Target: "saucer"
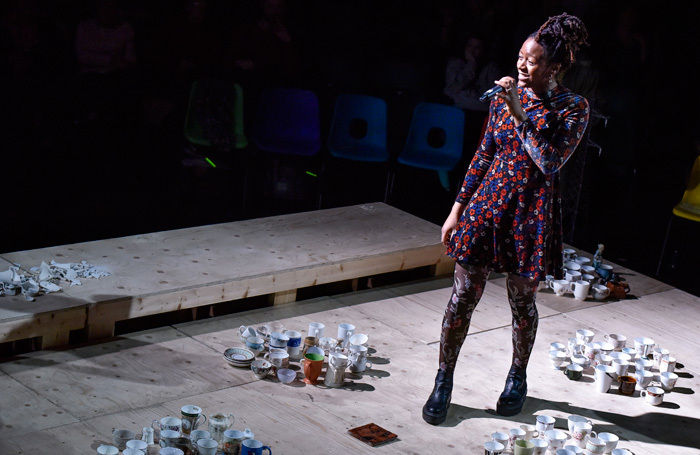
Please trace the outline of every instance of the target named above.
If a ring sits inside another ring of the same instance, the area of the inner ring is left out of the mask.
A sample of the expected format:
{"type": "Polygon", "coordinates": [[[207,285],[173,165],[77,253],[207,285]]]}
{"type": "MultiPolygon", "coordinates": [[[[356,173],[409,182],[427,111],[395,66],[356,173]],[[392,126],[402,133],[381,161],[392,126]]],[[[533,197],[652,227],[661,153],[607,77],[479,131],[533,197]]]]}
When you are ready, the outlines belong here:
{"type": "Polygon", "coordinates": [[[254,359],[256,354],[251,350],[247,348],[241,348],[235,347],[233,348],[229,348],[224,351],[223,356],[228,363],[234,366],[245,367],[249,366],[254,359]]]}

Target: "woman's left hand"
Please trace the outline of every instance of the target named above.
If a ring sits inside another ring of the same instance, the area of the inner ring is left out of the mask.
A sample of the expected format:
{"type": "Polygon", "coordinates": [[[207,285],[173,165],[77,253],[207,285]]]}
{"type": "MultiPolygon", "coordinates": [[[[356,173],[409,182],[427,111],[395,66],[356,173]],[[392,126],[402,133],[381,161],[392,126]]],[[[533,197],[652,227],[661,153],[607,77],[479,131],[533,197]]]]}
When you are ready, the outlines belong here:
{"type": "Polygon", "coordinates": [[[527,116],[522,107],[518,93],[516,81],[511,76],[507,76],[493,82],[501,87],[505,90],[495,95],[504,100],[509,112],[514,118],[517,125],[528,119],[527,116]]]}

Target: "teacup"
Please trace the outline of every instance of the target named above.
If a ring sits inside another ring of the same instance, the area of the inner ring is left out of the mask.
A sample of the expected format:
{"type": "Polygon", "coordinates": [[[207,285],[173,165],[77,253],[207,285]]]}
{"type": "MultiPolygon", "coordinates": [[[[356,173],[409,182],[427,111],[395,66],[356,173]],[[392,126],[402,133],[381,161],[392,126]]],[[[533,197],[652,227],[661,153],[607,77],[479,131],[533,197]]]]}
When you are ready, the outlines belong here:
{"type": "Polygon", "coordinates": [[[611,279],[612,277],[613,272],[613,268],[611,265],[605,264],[599,264],[595,269],[598,274],[603,280],[607,281],[611,279]]]}
{"type": "Polygon", "coordinates": [[[550,343],[550,351],[559,351],[566,352],[567,347],[565,344],[558,342],[554,342],[550,343]]]}
{"type": "Polygon", "coordinates": [[[504,447],[508,445],[509,439],[509,434],[508,434],[501,432],[495,432],[491,434],[492,440],[499,443],[503,445],[504,447]]]}
{"type": "Polygon", "coordinates": [[[255,359],[251,364],[251,369],[254,373],[255,377],[259,379],[263,379],[267,377],[270,372],[272,368],[272,364],[268,361],[263,359],[255,359]]]}
{"type": "Polygon", "coordinates": [[[592,422],[588,419],[582,416],[578,415],[570,415],[567,419],[568,429],[570,433],[574,432],[575,425],[580,422],[584,422],[592,425],[592,422]]]}
{"type": "Polygon", "coordinates": [[[587,452],[588,452],[592,455],[596,455],[604,453],[606,446],[606,442],[596,437],[592,437],[594,438],[589,438],[586,442],[585,447],[587,452]]]}
{"type": "Polygon", "coordinates": [[[218,447],[218,443],[216,440],[208,438],[204,438],[197,440],[196,445],[197,451],[199,455],[216,455],[218,447]]]}
{"type": "Polygon", "coordinates": [[[171,448],[177,448],[185,452],[190,452],[193,444],[189,437],[181,436],[174,438],[166,438],[168,439],[161,438],[159,443],[162,448],[170,447],[171,448]]]}
{"type": "Polygon", "coordinates": [[[264,355],[265,360],[268,360],[272,365],[274,371],[278,370],[276,369],[288,368],[289,364],[289,353],[285,351],[281,352],[269,352],[264,355]]]}
{"type": "Polygon", "coordinates": [[[655,347],[652,351],[653,358],[656,365],[660,366],[661,361],[662,357],[666,355],[670,355],[670,353],[668,349],[663,348],[659,347],[655,347]]]}
{"type": "Polygon", "coordinates": [[[573,260],[577,257],[576,253],[576,250],[571,248],[564,248],[562,251],[562,255],[564,262],[571,261],[569,260],[573,260]]]}
{"type": "Polygon", "coordinates": [[[581,279],[577,280],[571,281],[570,288],[573,294],[575,299],[580,301],[584,301],[588,297],[591,284],[589,281],[585,281],[581,279]]]}
{"type": "Polygon", "coordinates": [[[568,356],[565,352],[557,350],[549,351],[550,363],[554,369],[559,369],[568,356]]]}
{"type": "Polygon", "coordinates": [[[324,337],[325,329],[325,325],[319,322],[311,322],[309,324],[307,336],[312,337],[319,339],[323,337],[324,337]]]}
{"type": "Polygon", "coordinates": [[[532,455],[534,451],[534,444],[528,440],[516,440],[513,450],[514,455],[532,455]]]}
{"type": "Polygon", "coordinates": [[[208,431],[200,429],[195,429],[197,430],[192,430],[190,433],[190,439],[194,442],[196,443],[199,439],[207,439],[211,437],[211,435],[208,431]]]}
{"type": "Polygon", "coordinates": [[[652,366],[654,365],[654,361],[650,359],[645,358],[641,358],[637,360],[636,359],[635,366],[636,370],[644,369],[645,370],[651,370],[652,366]]]}
{"type": "Polygon", "coordinates": [[[563,280],[553,280],[551,285],[552,289],[557,296],[562,296],[567,292],[569,291],[569,281],[563,280]]]}
{"type": "Polygon", "coordinates": [[[576,422],[572,434],[573,440],[575,444],[582,448],[586,447],[587,442],[589,438],[597,438],[597,434],[594,430],[593,432],[591,423],[587,422],[576,422]]]}
{"type": "Polygon", "coordinates": [[[265,340],[263,338],[259,337],[249,337],[247,338],[246,339],[246,346],[255,351],[259,351],[263,349],[265,340]]]}
{"type": "Polygon", "coordinates": [[[134,449],[139,450],[145,453],[148,447],[148,443],[144,441],[137,439],[132,439],[134,440],[127,441],[126,446],[129,449],[134,449]]]}
{"type": "Polygon", "coordinates": [[[605,444],[604,453],[611,453],[615,449],[617,444],[619,440],[618,436],[612,433],[607,432],[598,433],[598,439],[602,440],[605,444]]]}
{"type": "Polygon", "coordinates": [[[603,300],[608,297],[610,293],[610,289],[604,285],[600,284],[592,284],[590,289],[591,295],[595,300],[603,300]]]}
{"type": "Polygon", "coordinates": [[[617,358],[615,359],[614,359],[611,366],[613,366],[615,370],[615,374],[618,376],[626,376],[628,373],[629,366],[629,362],[625,360],[617,358]]]}
{"type": "Polygon", "coordinates": [[[635,454],[631,451],[627,449],[621,448],[617,448],[612,450],[611,455],[633,455],[635,454]]]}
{"type": "Polygon", "coordinates": [[[583,341],[584,343],[588,343],[592,342],[595,334],[593,331],[586,329],[578,329],[576,332],[576,338],[579,340],[583,341]]]}
{"type": "Polygon", "coordinates": [[[159,420],[153,420],[151,426],[155,429],[166,430],[170,430],[180,432],[182,423],[181,420],[175,417],[168,416],[162,418],[159,420]],[[156,424],[157,428],[153,426],[156,424]]]}
{"type": "Polygon", "coordinates": [[[638,357],[642,357],[646,358],[650,354],[652,354],[652,350],[655,344],[654,340],[648,337],[635,337],[634,340],[634,346],[638,357]]]}
{"type": "Polygon", "coordinates": [[[581,276],[582,276],[581,272],[577,270],[567,270],[565,276],[566,281],[570,282],[570,292],[573,292],[573,284],[576,282],[581,280],[581,276]]]}
{"type": "Polygon", "coordinates": [[[145,451],[133,448],[126,448],[122,451],[122,455],[143,455],[146,453],[145,451]]]}
{"type": "Polygon", "coordinates": [[[664,391],[661,387],[652,386],[640,392],[640,396],[645,397],[646,401],[650,404],[656,406],[660,405],[663,401],[664,395],[664,391]]]}
{"type": "Polygon", "coordinates": [[[669,355],[664,355],[661,360],[659,367],[659,371],[662,372],[673,372],[675,371],[676,363],[676,358],[669,355]]]}
{"type": "Polygon", "coordinates": [[[545,455],[547,449],[549,445],[547,441],[543,439],[535,438],[537,439],[530,439],[530,442],[533,443],[534,448],[533,451],[533,455],[545,455]]]}
{"type": "Polygon", "coordinates": [[[126,448],[126,443],[130,440],[134,439],[135,435],[133,431],[125,429],[114,429],[112,435],[112,440],[115,446],[122,450],[126,448]]]}
{"type": "Polygon", "coordinates": [[[595,356],[594,362],[596,366],[601,365],[612,365],[613,357],[610,356],[601,352],[595,356]]]}
{"type": "Polygon", "coordinates": [[[587,257],[581,256],[579,256],[574,259],[574,260],[582,266],[590,263],[591,261],[591,259],[587,257]]]}
{"type": "Polygon", "coordinates": [[[174,447],[164,447],[159,450],[159,455],[184,455],[184,451],[182,449],[174,447]]]}
{"type": "Polygon", "coordinates": [[[679,376],[675,373],[666,371],[667,372],[660,372],[659,376],[662,387],[665,391],[670,391],[674,388],[679,376]]]}
{"type": "Polygon", "coordinates": [[[571,270],[580,271],[582,264],[574,260],[569,260],[571,261],[566,261],[564,264],[564,269],[569,270],[571,270]]]}
{"type": "Polygon", "coordinates": [[[101,444],[97,449],[98,454],[103,455],[117,455],[119,452],[119,448],[112,445],[101,444]]]}
{"type": "Polygon", "coordinates": [[[581,378],[582,376],[583,367],[580,365],[574,364],[570,364],[563,370],[565,375],[571,380],[577,380],[581,378]]]}
{"type": "Polygon", "coordinates": [[[630,396],[634,394],[634,392],[636,385],[636,380],[634,377],[625,375],[620,375],[617,379],[619,383],[618,393],[630,396]]]}
{"type": "Polygon", "coordinates": [[[271,332],[269,345],[272,347],[284,349],[286,350],[286,347],[289,340],[289,336],[283,333],[279,332],[271,332]]]}
{"type": "Polygon", "coordinates": [[[515,446],[515,442],[518,440],[524,440],[525,438],[526,432],[520,428],[509,429],[509,446],[512,448],[516,447],[515,446]]]}
{"type": "Polygon", "coordinates": [[[536,429],[539,433],[537,434],[541,435],[545,433],[549,430],[552,430],[556,421],[554,417],[547,415],[539,415],[536,419],[536,429]]]}
{"type": "Polygon", "coordinates": [[[484,443],[484,455],[498,455],[502,454],[505,449],[505,445],[497,441],[488,441],[484,443]]]}
{"type": "Polygon", "coordinates": [[[247,438],[244,432],[237,430],[229,429],[224,432],[222,442],[223,453],[226,455],[239,455],[241,451],[241,443],[247,438]]]}
{"type": "Polygon", "coordinates": [[[576,354],[571,357],[571,359],[572,363],[578,365],[582,367],[582,369],[587,369],[590,365],[590,361],[587,356],[586,356],[582,354],[576,354]]]}
{"type": "Polygon", "coordinates": [[[261,455],[265,449],[268,453],[268,455],[272,454],[270,447],[264,445],[261,441],[254,439],[247,439],[241,442],[241,455],[261,455]]]}
{"type": "Polygon", "coordinates": [[[648,387],[655,376],[653,372],[643,369],[637,369],[634,376],[637,382],[639,388],[644,389],[648,387]]]}
{"type": "Polygon", "coordinates": [[[556,452],[556,450],[562,449],[565,443],[569,437],[568,434],[562,431],[552,429],[544,432],[544,438],[548,443],[550,452],[556,452]]]}
{"type": "Polygon", "coordinates": [[[638,354],[636,349],[632,347],[623,347],[620,352],[628,355],[630,359],[628,359],[632,364],[638,358],[638,354]]]}
{"type": "Polygon", "coordinates": [[[521,424],[520,428],[525,431],[525,440],[529,440],[535,438],[539,436],[539,432],[537,430],[535,425],[525,424],[521,424]]]}
{"type": "Polygon", "coordinates": [[[618,350],[622,349],[625,345],[627,339],[624,335],[613,333],[609,334],[606,334],[604,338],[613,345],[613,350],[618,350]]]}
{"type": "Polygon", "coordinates": [[[573,454],[575,455],[579,455],[584,453],[584,449],[581,448],[575,445],[566,445],[562,448],[566,450],[567,450],[573,454]]]}

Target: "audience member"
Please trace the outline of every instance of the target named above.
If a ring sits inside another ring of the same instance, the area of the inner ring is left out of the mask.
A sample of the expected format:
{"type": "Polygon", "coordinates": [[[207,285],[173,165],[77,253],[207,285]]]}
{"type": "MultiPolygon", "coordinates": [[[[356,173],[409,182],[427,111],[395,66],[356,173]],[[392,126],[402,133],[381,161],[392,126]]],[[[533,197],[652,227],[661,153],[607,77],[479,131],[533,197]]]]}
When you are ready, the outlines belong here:
{"type": "Polygon", "coordinates": [[[131,24],[121,17],[118,0],[96,0],[93,16],[80,22],[76,28],[75,39],[75,49],[77,62],[76,99],[78,111],[78,120],[93,121],[99,116],[106,116],[113,120],[126,115],[129,110],[136,84],[134,71],[137,61],[134,30],[131,24]]]}
{"type": "Polygon", "coordinates": [[[239,79],[248,85],[267,85],[289,83],[300,83],[301,65],[297,43],[290,33],[285,18],[286,0],[260,0],[260,14],[256,19],[238,28],[234,33],[230,51],[239,79]]]}

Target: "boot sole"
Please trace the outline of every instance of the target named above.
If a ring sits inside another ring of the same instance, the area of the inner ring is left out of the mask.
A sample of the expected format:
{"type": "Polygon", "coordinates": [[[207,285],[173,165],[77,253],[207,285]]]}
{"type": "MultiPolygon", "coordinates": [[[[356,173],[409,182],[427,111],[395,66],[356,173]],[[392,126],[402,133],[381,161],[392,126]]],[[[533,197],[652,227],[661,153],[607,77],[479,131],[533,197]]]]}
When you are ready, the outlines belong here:
{"type": "Polygon", "coordinates": [[[436,414],[430,413],[423,409],[422,414],[423,420],[432,425],[438,425],[442,423],[446,420],[447,414],[447,408],[444,414],[436,414]]]}
{"type": "Polygon", "coordinates": [[[501,406],[497,405],[496,410],[497,414],[507,417],[513,416],[518,414],[521,412],[525,402],[524,398],[523,401],[517,407],[513,407],[501,406]]]}

